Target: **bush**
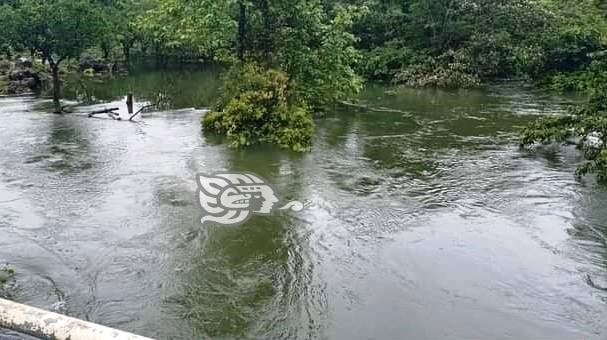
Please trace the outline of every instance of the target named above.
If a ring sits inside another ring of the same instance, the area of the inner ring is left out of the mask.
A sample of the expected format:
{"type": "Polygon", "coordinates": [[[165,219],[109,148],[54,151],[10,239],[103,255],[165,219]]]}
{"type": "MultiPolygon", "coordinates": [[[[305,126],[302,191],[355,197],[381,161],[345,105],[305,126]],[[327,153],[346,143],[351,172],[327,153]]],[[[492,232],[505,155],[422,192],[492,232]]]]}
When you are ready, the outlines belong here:
{"type": "Polygon", "coordinates": [[[363,54],[361,61],[357,67],[357,71],[362,75],[369,79],[382,80],[392,80],[399,71],[414,63],[416,55],[416,52],[408,48],[392,43],[387,43],[386,45],[362,52],[363,54]]]}
{"type": "Polygon", "coordinates": [[[591,55],[606,48],[603,38],[605,31],[603,14],[590,2],[585,1],[577,2],[555,2],[553,6],[558,15],[553,24],[554,28],[543,33],[542,45],[545,51],[543,72],[570,72],[587,67],[592,61],[591,55]]]}
{"type": "Polygon", "coordinates": [[[508,78],[515,76],[524,76],[529,74],[542,65],[543,61],[542,47],[529,43],[523,43],[517,42],[510,33],[506,32],[490,33],[480,33],[472,35],[466,45],[463,49],[462,53],[470,65],[474,65],[475,72],[483,79],[508,78]]]}
{"type": "Polygon", "coordinates": [[[289,79],[284,72],[273,69],[266,69],[254,64],[235,65],[228,74],[225,84],[224,94],[217,108],[204,116],[202,121],[204,130],[215,131],[228,137],[234,147],[242,147],[262,143],[273,143],[297,151],[305,151],[310,148],[313,131],[313,122],[310,114],[306,106],[289,98],[289,79]]]}
{"type": "Polygon", "coordinates": [[[548,78],[547,81],[548,86],[554,90],[563,92],[568,91],[572,91],[585,93],[589,93],[603,84],[607,84],[607,60],[603,59],[601,60],[597,59],[597,60],[592,61],[588,67],[575,72],[560,72],[548,78]]]}
{"type": "Polygon", "coordinates": [[[436,88],[472,88],[480,86],[480,78],[476,74],[472,72],[470,66],[461,60],[458,53],[452,52],[448,52],[438,58],[429,58],[423,63],[413,65],[408,67],[395,75],[394,82],[408,87],[419,88],[425,88],[429,87],[436,88]]]}
{"type": "Polygon", "coordinates": [[[604,87],[597,90],[586,105],[572,109],[569,115],[558,117],[549,117],[540,120],[523,129],[520,143],[522,147],[527,147],[537,143],[547,144],[552,143],[569,143],[574,141],[579,149],[583,152],[587,162],[577,170],[577,175],[581,176],[590,173],[595,173],[600,181],[607,181],[607,94],[604,87]]]}

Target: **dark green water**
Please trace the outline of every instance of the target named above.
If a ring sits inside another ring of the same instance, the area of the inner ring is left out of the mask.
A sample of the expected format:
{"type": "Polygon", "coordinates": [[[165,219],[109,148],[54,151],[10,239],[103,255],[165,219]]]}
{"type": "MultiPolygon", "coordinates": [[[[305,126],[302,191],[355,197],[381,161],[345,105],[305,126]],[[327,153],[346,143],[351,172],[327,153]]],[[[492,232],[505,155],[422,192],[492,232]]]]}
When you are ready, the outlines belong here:
{"type": "Polygon", "coordinates": [[[83,112],[106,106],[121,106],[125,92],[132,91],[140,102],[161,102],[161,112],[147,113],[139,123],[86,118],[83,113],[61,116],[38,112],[45,100],[31,97],[0,98],[0,260],[17,269],[16,281],[8,290],[14,300],[48,309],[54,308],[74,316],[159,339],[224,338],[344,339],[531,338],[604,339],[607,335],[607,294],[587,284],[588,275],[597,283],[607,286],[607,188],[598,186],[591,177],[579,182],[571,174],[581,160],[575,150],[547,148],[534,153],[520,152],[515,145],[517,128],[540,115],[561,113],[568,100],[518,85],[500,85],[480,92],[401,91],[388,96],[382,86],[370,86],[361,97],[361,106],[334,110],[318,120],[313,152],[299,155],[267,146],[241,150],[232,150],[200,131],[200,111],[189,109],[210,107],[218,94],[218,78],[215,70],[147,71],[99,85],[71,82],[70,96],[95,105],[78,108],[83,112]],[[270,217],[255,217],[240,227],[201,227],[196,202],[196,172],[252,171],[271,181],[282,199],[311,200],[311,208],[301,213],[285,213],[270,217]]]}

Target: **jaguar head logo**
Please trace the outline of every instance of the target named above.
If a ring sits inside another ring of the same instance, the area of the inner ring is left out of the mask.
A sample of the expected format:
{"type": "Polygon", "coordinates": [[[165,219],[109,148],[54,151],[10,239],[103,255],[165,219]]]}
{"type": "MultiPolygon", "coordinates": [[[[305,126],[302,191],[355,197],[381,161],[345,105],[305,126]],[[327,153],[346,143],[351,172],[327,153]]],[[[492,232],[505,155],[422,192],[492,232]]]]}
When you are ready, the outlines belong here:
{"type": "MultiPolygon", "coordinates": [[[[209,223],[216,223],[226,225],[236,225],[244,223],[253,215],[270,215],[275,211],[276,205],[279,201],[272,187],[263,179],[257,175],[249,173],[221,173],[210,176],[198,174],[199,201],[204,213],[201,221],[203,225],[209,223]]],[[[304,205],[300,202],[294,201],[278,209],[300,211],[304,209],[304,205]]]]}

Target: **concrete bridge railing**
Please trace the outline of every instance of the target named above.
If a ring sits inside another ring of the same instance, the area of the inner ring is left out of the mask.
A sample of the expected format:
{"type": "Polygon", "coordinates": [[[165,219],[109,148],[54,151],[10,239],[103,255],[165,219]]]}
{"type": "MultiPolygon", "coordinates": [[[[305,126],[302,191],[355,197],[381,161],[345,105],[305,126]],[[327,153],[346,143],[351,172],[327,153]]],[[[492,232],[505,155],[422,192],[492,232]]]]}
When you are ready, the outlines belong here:
{"type": "Polygon", "coordinates": [[[59,314],[20,304],[6,300],[0,298],[0,328],[4,328],[43,339],[65,340],[152,340],[152,339],[125,332],[104,326],[84,321],[59,314]]]}

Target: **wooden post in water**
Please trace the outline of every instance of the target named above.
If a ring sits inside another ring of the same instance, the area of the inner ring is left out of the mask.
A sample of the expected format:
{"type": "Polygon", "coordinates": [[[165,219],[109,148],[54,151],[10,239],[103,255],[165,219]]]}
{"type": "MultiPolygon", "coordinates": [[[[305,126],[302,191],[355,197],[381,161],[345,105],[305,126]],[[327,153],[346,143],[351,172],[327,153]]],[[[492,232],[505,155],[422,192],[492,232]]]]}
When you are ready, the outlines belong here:
{"type": "Polygon", "coordinates": [[[133,114],[133,107],[134,103],[133,99],[133,95],[132,93],[128,93],[127,95],[127,99],[126,103],[129,116],[133,114]]]}

